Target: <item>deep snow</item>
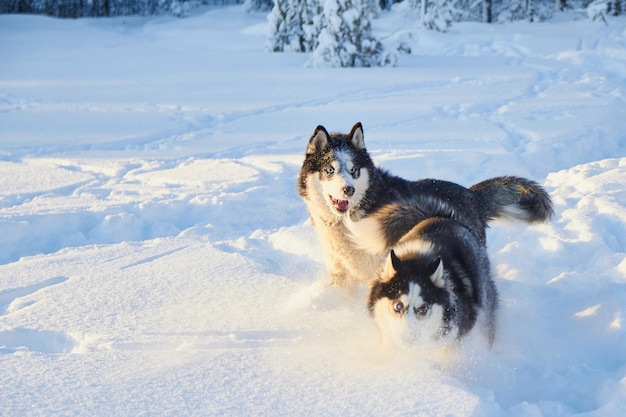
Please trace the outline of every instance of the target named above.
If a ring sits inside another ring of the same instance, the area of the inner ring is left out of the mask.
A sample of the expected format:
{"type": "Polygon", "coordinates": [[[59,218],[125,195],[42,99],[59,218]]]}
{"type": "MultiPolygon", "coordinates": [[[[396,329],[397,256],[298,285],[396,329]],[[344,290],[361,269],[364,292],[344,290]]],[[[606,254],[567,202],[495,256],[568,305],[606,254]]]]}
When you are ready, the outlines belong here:
{"type": "Polygon", "coordinates": [[[626,17],[610,18],[607,24],[565,18],[542,24],[516,23],[504,25],[456,24],[447,35],[417,29],[400,8],[376,21],[377,29],[411,41],[413,54],[401,56],[397,68],[315,69],[305,67],[308,55],[265,53],[266,16],[235,7],[207,9],[191,18],[135,18],[60,20],[35,16],[0,16],[0,402],[2,416],[217,415],[620,416],[626,408],[626,132],[626,17]],[[365,311],[365,288],[352,292],[328,287],[320,249],[294,185],[309,135],[319,123],[334,131],[347,131],[357,120],[364,123],[366,144],[378,164],[406,178],[436,177],[470,185],[493,175],[523,175],[545,184],[557,204],[554,222],[540,226],[498,225],[489,230],[488,243],[501,300],[499,338],[492,352],[471,339],[456,351],[437,352],[418,348],[381,352],[376,330],[365,311]]]}

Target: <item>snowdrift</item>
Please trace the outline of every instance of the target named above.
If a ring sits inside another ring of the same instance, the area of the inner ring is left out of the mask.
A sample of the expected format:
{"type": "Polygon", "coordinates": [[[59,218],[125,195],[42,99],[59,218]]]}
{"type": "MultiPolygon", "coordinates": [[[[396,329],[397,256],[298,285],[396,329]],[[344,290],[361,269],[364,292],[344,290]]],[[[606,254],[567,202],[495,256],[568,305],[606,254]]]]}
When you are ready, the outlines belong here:
{"type": "Polygon", "coordinates": [[[445,35],[420,30],[398,13],[388,13],[376,24],[413,39],[412,54],[400,57],[398,68],[338,70],[305,68],[306,55],[264,52],[266,17],[235,7],[209,9],[188,19],[138,18],[63,21],[33,16],[0,16],[3,62],[0,66],[0,375],[2,415],[199,415],[619,416],[626,407],[626,135],[622,126],[626,116],[626,19],[609,19],[609,25],[576,20],[498,25],[458,24],[445,35]],[[409,350],[381,351],[376,329],[366,313],[364,290],[346,291],[328,286],[320,249],[294,185],[309,135],[318,124],[342,132],[358,120],[364,123],[366,142],[377,163],[405,178],[437,177],[469,185],[494,175],[523,175],[543,183],[555,200],[556,215],[552,224],[530,227],[502,224],[488,230],[488,246],[501,299],[498,342],[490,352],[471,340],[452,351],[409,350]]]}

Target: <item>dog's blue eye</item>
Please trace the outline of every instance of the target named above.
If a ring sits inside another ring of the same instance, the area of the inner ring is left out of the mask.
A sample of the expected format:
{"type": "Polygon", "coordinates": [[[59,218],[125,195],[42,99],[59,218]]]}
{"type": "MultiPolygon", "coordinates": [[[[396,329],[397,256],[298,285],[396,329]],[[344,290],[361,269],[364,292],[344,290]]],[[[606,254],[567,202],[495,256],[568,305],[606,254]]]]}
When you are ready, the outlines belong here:
{"type": "Polygon", "coordinates": [[[425,317],[429,312],[429,305],[427,304],[422,304],[422,305],[418,307],[414,307],[414,311],[417,316],[420,317],[425,317]]]}
{"type": "Polygon", "coordinates": [[[350,169],[350,173],[354,178],[358,178],[358,177],[360,174],[360,170],[355,166],[350,169]]]}
{"type": "Polygon", "coordinates": [[[402,312],[404,309],[404,304],[400,301],[396,301],[393,306],[393,308],[396,313],[402,313],[402,312]]]}
{"type": "Polygon", "coordinates": [[[329,175],[332,175],[334,172],[335,171],[333,167],[329,167],[326,169],[326,173],[329,175]]]}

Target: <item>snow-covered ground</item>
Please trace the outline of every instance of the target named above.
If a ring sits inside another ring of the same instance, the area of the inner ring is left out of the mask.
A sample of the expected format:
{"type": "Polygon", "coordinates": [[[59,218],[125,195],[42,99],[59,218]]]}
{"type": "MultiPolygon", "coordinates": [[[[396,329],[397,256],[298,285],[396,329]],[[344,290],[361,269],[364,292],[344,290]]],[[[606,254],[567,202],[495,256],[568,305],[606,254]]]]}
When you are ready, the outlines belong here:
{"type": "Polygon", "coordinates": [[[0,387],[1,416],[318,415],[359,416],[622,416],[626,401],[626,17],[610,18],[607,24],[566,18],[540,24],[516,23],[503,25],[457,24],[446,35],[420,30],[398,10],[375,22],[379,30],[412,42],[412,55],[402,55],[397,68],[315,69],[305,67],[308,55],[265,53],[266,16],[235,7],[207,9],[190,18],[135,18],[60,20],[37,16],[0,16],[0,387]],[[377,332],[365,310],[365,288],[352,293],[328,286],[320,249],[294,184],[309,136],[319,123],[334,131],[347,131],[357,120],[364,123],[366,144],[378,164],[406,178],[436,177],[469,185],[494,175],[522,175],[545,184],[557,204],[554,222],[544,226],[498,225],[489,230],[488,243],[501,300],[499,338],[492,352],[470,343],[451,353],[415,349],[381,352],[377,332]]]}

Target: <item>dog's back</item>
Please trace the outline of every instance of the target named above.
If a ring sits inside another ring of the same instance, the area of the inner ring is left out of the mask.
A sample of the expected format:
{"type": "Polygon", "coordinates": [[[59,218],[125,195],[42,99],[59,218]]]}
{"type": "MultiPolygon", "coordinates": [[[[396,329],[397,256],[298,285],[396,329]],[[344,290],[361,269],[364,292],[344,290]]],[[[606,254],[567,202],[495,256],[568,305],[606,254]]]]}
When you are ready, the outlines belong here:
{"type": "Polygon", "coordinates": [[[482,245],[486,244],[486,228],[492,220],[502,218],[532,223],[549,221],[553,213],[552,203],[548,194],[538,183],[522,178],[510,176],[496,177],[477,184],[468,189],[458,184],[442,180],[428,179],[416,181],[409,181],[389,175],[383,171],[378,185],[368,192],[372,194],[367,200],[369,205],[364,206],[359,217],[352,216],[346,224],[354,236],[354,240],[367,252],[382,253],[392,247],[418,223],[431,217],[438,217],[454,219],[473,232],[482,245]],[[377,190],[392,190],[383,193],[377,190]]]}

